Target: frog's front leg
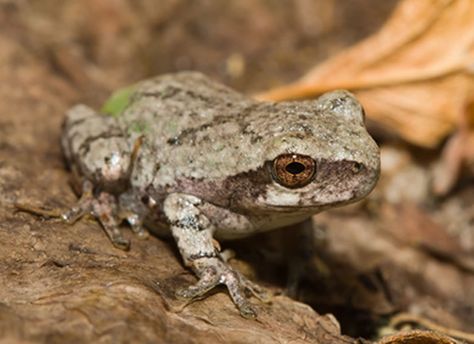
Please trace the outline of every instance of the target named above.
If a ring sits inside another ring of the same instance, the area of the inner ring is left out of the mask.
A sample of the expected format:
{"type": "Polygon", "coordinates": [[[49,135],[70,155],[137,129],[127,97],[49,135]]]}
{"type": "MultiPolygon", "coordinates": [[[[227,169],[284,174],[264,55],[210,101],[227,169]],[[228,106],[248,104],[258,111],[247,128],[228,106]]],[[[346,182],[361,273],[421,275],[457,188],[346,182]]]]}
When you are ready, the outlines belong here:
{"type": "Polygon", "coordinates": [[[60,209],[46,210],[26,203],[15,203],[16,207],[20,210],[49,218],[58,218],[68,224],[72,224],[79,220],[86,215],[91,214],[94,218],[98,220],[113,245],[119,249],[126,250],[130,249],[130,241],[124,238],[119,227],[122,220],[125,219],[130,223],[135,233],[140,237],[146,237],[147,232],[142,226],[141,216],[137,213],[125,212],[129,215],[124,216],[124,212],[120,210],[120,206],[115,196],[106,192],[93,193],[93,184],[87,180],[82,183],[82,193],[80,198],[75,205],[65,211],[60,209]]]}
{"type": "Polygon", "coordinates": [[[218,285],[222,284],[226,286],[233,301],[244,317],[255,317],[256,313],[245,295],[245,289],[255,292],[255,286],[245,278],[231,268],[220,256],[218,246],[213,238],[215,227],[200,208],[206,204],[197,197],[189,195],[176,193],[168,196],[164,204],[164,211],[170,222],[171,230],[185,264],[193,270],[200,279],[195,285],[178,291],[176,295],[186,298],[193,298],[201,296],[218,285]]]}

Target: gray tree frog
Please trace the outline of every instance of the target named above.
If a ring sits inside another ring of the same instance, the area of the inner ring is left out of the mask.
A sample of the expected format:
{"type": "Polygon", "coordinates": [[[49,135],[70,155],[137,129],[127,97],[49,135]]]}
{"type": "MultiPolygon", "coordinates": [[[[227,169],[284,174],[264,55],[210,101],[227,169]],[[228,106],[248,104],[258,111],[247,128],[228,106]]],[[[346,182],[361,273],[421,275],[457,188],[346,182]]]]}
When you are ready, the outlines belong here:
{"type": "Polygon", "coordinates": [[[258,290],[256,286],[230,267],[220,254],[218,240],[235,239],[304,221],[322,210],[360,200],[374,188],[379,175],[380,160],[378,147],[365,129],[363,109],[353,95],[344,90],[327,93],[316,100],[274,103],[252,100],[195,72],[182,72],[146,80],[136,85],[121,110],[110,116],[99,113],[82,104],[69,109],[64,126],[62,144],[67,161],[75,175],[82,180],[83,194],[77,204],[62,216],[65,220],[72,221],[91,211],[116,247],[127,249],[130,243],[122,237],[118,225],[125,218],[138,235],[146,237],[148,227],[159,233],[172,233],[185,264],[200,278],[196,284],[178,291],[178,295],[188,298],[200,296],[221,283],[226,285],[233,301],[244,316],[253,317],[256,313],[244,293],[245,289],[258,290]]]}

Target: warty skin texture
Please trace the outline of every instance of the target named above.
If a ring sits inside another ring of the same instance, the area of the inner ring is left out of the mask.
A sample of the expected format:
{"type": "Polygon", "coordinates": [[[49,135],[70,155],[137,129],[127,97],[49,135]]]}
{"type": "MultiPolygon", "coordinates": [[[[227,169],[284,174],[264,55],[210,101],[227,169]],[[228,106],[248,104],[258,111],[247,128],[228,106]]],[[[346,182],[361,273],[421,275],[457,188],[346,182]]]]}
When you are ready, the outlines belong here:
{"type": "MultiPolygon", "coordinates": [[[[66,159],[77,177],[92,183],[95,191],[90,204],[109,200],[110,218],[125,217],[139,233],[144,233],[143,223],[159,232],[171,232],[177,243],[185,264],[193,269],[200,279],[197,285],[183,290],[182,297],[193,297],[200,295],[220,283],[226,284],[231,296],[243,315],[252,316],[254,311],[242,293],[242,288],[250,288],[250,283],[223,262],[212,239],[233,239],[300,222],[325,209],[353,202],[365,197],[374,187],[379,175],[380,163],[378,147],[365,129],[362,107],[350,93],[343,91],[330,92],[316,100],[278,103],[258,102],[247,98],[197,73],[183,72],[143,81],[136,86],[125,109],[114,116],[102,115],[83,105],[76,106],[68,112],[62,139],[66,159]],[[278,176],[289,172],[289,180],[307,178],[296,187],[285,185],[278,176]],[[280,169],[275,168],[277,160],[282,164],[280,169]],[[98,197],[104,193],[113,197],[98,197]]],[[[113,241],[119,237],[118,229],[105,229],[113,241]]]]}

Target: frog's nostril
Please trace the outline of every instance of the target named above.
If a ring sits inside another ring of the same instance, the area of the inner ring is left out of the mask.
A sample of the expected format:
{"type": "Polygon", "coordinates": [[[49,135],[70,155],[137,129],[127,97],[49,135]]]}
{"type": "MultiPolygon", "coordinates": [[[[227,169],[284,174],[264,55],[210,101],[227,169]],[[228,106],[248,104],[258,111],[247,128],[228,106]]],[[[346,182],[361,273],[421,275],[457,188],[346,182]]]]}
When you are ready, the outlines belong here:
{"type": "Polygon", "coordinates": [[[305,169],[305,166],[302,164],[298,162],[292,162],[285,167],[286,171],[294,175],[302,173],[305,169]]]}

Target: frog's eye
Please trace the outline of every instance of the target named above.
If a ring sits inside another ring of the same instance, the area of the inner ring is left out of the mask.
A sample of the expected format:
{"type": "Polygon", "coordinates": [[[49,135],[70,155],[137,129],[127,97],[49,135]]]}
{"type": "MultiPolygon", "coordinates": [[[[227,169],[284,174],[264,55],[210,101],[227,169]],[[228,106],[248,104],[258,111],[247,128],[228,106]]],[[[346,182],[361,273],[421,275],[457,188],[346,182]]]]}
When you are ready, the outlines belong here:
{"type": "Polygon", "coordinates": [[[303,155],[291,154],[283,154],[274,159],[272,169],[272,175],[276,182],[288,188],[297,188],[305,186],[312,180],[316,170],[316,163],[311,157],[303,155]]]}

